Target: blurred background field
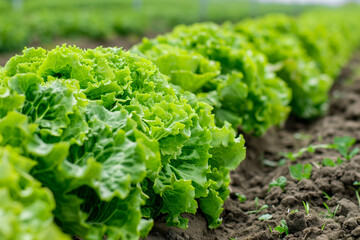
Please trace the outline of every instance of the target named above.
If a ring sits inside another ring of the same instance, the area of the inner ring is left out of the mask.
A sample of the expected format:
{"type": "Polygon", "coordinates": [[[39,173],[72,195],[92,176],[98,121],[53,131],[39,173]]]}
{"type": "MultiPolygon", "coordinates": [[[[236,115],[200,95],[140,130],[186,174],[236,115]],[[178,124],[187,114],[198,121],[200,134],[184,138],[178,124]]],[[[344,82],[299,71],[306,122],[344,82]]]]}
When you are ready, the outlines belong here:
{"type": "MultiPolygon", "coordinates": [[[[15,53],[19,52],[26,46],[39,46],[50,48],[61,43],[75,44],[81,47],[94,47],[99,45],[108,46],[121,46],[127,48],[140,41],[143,36],[151,36],[168,31],[176,25],[204,21],[213,21],[219,23],[226,21],[231,21],[235,22],[247,17],[257,16],[277,12],[292,14],[297,14],[305,10],[320,7],[321,1],[268,1],[264,0],[257,1],[251,0],[76,0],[0,0],[0,65],[3,65],[6,60],[15,53]]],[[[334,1],[322,1],[324,3],[331,3],[334,1]]]]}

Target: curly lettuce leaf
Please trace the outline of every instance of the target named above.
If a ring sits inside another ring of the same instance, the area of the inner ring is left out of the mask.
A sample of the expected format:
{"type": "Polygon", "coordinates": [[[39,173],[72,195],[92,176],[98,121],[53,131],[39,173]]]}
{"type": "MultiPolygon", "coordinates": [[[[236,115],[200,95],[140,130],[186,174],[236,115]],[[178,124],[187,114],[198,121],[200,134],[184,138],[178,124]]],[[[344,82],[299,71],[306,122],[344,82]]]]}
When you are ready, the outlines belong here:
{"type": "Polygon", "coordinates": [[[55,202],[52,193],[46,188],[42,187],[41,183],[32,177],[29,173],[30,170],[37,162],[21,156],[13,149],[9,147],[0,147],[0,195],[1,199],[0,208],[0,217],[1,221],[0,232],[0,238],[5,240],[40,239],[69,240],[70,237],[61,232],[59,228],[54,222],[54,218],[52,212],[55,207],[55,202]]]}

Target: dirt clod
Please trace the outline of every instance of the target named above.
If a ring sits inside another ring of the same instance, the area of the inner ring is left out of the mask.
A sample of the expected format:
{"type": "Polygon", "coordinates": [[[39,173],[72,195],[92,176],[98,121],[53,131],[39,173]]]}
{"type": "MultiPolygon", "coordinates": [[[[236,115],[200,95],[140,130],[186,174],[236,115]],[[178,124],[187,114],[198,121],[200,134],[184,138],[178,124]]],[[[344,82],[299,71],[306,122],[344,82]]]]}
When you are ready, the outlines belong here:
{"type": "Polygon", "coordinates": [[[356,227],[351,233],[352,235],[356,237],[360,237],[360,226],[356,227]]]}
{"type": "Polygon", "coordinates": [[[290,233],[296,233],[306,228],[305,214],[301,212],[296,212],[294,213],[289,215],[286,220],[288,226],[289,232],[290,233]]]}
{"type": "Polygon", "coordinates": [[[345,222],[344,220],[343,227],[347,230],[351,230],[355,229],[358,225],[358,224],[355,218],[351,218],[347,219],[345,222]]]}
{"type": "Polygon", "coordinates": [[[357,212],[358,210],[358,206],[356,204],[345,198],[344,198],[339,201],[338,200],[339,207],[338,214],[341,215],[347,216],[350,213],[357,212]]]}

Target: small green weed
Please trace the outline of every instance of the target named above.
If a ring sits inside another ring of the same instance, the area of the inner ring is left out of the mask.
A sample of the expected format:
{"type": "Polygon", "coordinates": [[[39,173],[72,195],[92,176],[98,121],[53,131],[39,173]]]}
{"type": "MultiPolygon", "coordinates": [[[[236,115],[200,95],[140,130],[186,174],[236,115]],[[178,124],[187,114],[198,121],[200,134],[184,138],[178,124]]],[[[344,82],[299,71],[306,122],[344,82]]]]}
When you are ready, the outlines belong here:
{"type": "Polygon", "coordinates": [[[303,204],[307,215],[309,215],[310,209],[309,203],[307,202],[302,201],[303,204]]]}
{"type": "Polygon", "coordinates": [[[333,159],[328,158],[324,158],[322,162],[322,164],[323,166],[332,167],[340,166],[344,161],[340,158],[336,158],[338,159],[335,161],[331,160],[333,159]]]}
{"type": "Polygon", "coordinates": [[[309,179],[311,176],[312,169],[312,165],[310,164],[304,164],[304,165],[299,163],[299,164],[294,165],[289,167],[291,177],[300,181],[300,180],[305,179],[309,179]]]}
{"type": "MultiPolygon", "coordinates": [[[[301,148],[298,152],[292,153],[293,152],[287,153],[280,153],[280,155],[285,157],[293,161],[302,156],[305,152],[313,153],[318,149],[335,149],[347,160],[351,160],[354,156],[360,152],[360,150],[358,147],[352,148],[356,141],[356,139],[348,136],[345,136],[341,137],[335,137],[333,141],[333,144],[315,144],[317,145],[310,144],[309,146],[301,148]]],[[[342,162],[338,159],[336,163],[332,163],[327,159],[328,160],[323,161],[323,165],[328,164],[325,166],[334,166],[334,164],[340,165],[342,162]]]]}
{"type": "Polygon", "coordinates": [[[331,198],[327,193],[323,191],[323,193],[322,191],[323,195],[328,199],[326,200],[329,200],[330,202],[331,198]]]}
{"type": "Polygon", "coordinates": [[[334,210],[335,211],[331,211],[329,207],[326,203],[323,203],[323,204],[325,207],[327,211],[328,212],[321,213],[327,218],[332,218],[330,219],[334,218],[339,207],[339,203],[334,210]]]}
{"type": "Polygon", "coordinates": [[[284,192],[285,190],[285,188],[287,184],[287,180],[286,177],[282,176],[280,176],[280,177],[275,180],[274,180],[271,182],[270,183],[268,191],[270,191],[272,187],[276,186],[281,188],[284,192]]]}
{"type": "Polygon", "coordinates": [[[245,195],[244,194],[236,193],[235,194],[238,199],[240,203],[242,203],[246,202],[247,199],[245,195]]]}
{"type": "Polygon", "coordinates": [[[280,222],[280,224],[273,229],[277,231],[281,234],[285,233],[285,235],[289,235],[289,232],[287,224],[285,220],[283,218],[280,222]]]}
{"type": "Polygon", "coordinates": [[[249,211],[246,213],[251,214],[258,213],[265,209],[267,209],[269,206],[266,204],[262,205],[259,209],[259,200],[257,197],[254,199],[255,203],[255,210],[249,211]]]}
{"type": "Polygon", "coordinates": [[[273,218],[273,216],[272,215],[267,213],[268,214],[264,214],[259,217],[258,220],[262,221],[267,220],[269,220],[273,218]]]}
{"type": "Polygon", "coordinates": [[[291,161],[295,161],[297,158],[301,157],[304,153],[308,152],[310,153],[314,153],[316,149],[327,149],[332,148],[332,145],[328,144],[320,144],[316,145],[310,145],[306,147],[300,149],[298,152],[294,153],[281,153],[281,155],[291,160],[291,161]]]}
{"type": "Polygon", "coordinates": [[[345,137],[335,137],[333,147],[338,150],[341,155],[347,160],[349,160],[359,153],[360,149],[357,147],[356,147],[351,150],[351,147],[355,144],[356,140],[355,138],[352,138],[348,136],[343,136],[345,137]]]}

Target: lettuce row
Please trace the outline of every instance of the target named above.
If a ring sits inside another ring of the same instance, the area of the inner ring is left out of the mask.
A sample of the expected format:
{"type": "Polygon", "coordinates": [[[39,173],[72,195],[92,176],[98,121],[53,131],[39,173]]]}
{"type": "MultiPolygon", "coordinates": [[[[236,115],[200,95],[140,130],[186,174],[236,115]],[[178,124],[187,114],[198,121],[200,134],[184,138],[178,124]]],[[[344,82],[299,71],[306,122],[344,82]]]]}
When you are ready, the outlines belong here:
{"type": "Polygon", "coordinates": [[[210,227],[217,227],[221,222],[222,206],[229,193],[229,171],[236,168],[245,155],[244,142],[242,137],[235,138],[235,133],[227,122],[222,128],[216,127],[211,105],[199,101],[195,95],[172,87],[154,65],[150,62],[117,48],[99,48],[87,51],[65,45],[49,51],[42,49],[25,49],[22,55],[13,57],[0,72],[1,88],[0,136],[5,140],[0,145],[12,147],[23,156],[33,159],[36,164],[29,173],[51,191],[57,204],[54,212],[56,223],[67,233],[89,239],[100,239],[104,234],[110,239],[136,239],[147,234],[152,226],[152,219],[165,213],[168,225],[186,228],[188,220],[180,215],[185,212],[195,213],[199,206],[207,218],[210,227]]]}
{"type": "Polygon", "coordinates": [[[298,36],[294,33],[296,29],[296,23],[294,18],[283,15],[271,15],[260,18],[242,21],[234,26],[226,26],[247,37],[249,41],[253,43],[255,47],[265,54],[270,62],[274,65],[274,69],[277,76],[284,80],[292,90],[293,94],[291,105],[293,113],[302,118],[312,118],[324,114],[327,109],[327,103],[328,93],[332,85],[333,81],[330,77],[322,72],[318,67],[316,61],[308,55],[305,49],[303,48],[302,43],[298,36]]]}
{"type": "Polygon", "coordinates": [[[142,43],[133,47],[132,51],[151,59],[159,68],[161,72],[169,76],[170,82],[194,93],[202,100],[211,104],[214,108],[214,112],[220,126],[226,121],[231,123],[236,128],[239,124],[245,132],[250,132],[256,135],[261,135],[270,127],[282,123],[287,117],[290,110],[288,104],[291,99],[291,91],[283,81],[274,75],[269,67],[265,56],[253,48],[244,37],[212,23],[202,23],[189,26],[179,26],[169,33],[150,40],[145,38],[142,43]]]}
{"type": "Polygon", "coordinates": [[[301,41],[303,47],[309,56],[315,60],[320,70],[333,78],[339,74],[342,68],[350,58],[354,51],[359,45],[360,37],[357,33],[360,28],[358,19],[359,9],[354,6],[348,6],[347,8],[329,11],[322,10],[305,12],[305,13],[301,15],[297,21],[297,28],[295,32],[301,41]],[[315,15],[316,17],[316,22],[312,21],[315,15]]]}
{"type": "Polygon", "coordinates": [[[228,121],[235,127],[240,125],[243,131],[259,135],[263,134],[269,127],[279,124],[285,120],[290,110],[297,116],[301,118],[313,118],[323,115],[328,109],[328,93],[334,81],[334,77],[338,75],[342,67],[350,57],[352,50],[356,48],[360,37],[356,32],[359,27],[357,20],[358,10],[345,8],[340,10],[332,11],[327,10],[306,13],[296,17],[281,15],[270,15],[254,19],[245,20],[235,24],[227,23],[221,26],[211,23],[194,24],[190,26],[178,26],[171,32],[153,39],[144,39],[143,42],[133,47],[132,51],[150,59],[159,67],[160,71],[169,77],[170,82],[194,93],[202,100],[212,105],[219,125],[224,121],[228,121]]]}
{"type": "Polygon", "coordinates": [[[331,87],[334,82],[334,78],[340,73],[341,69],[351,56],[352,50],[356,48],[360,38],[356,30],[360,27],[357,20],[358,10],[346,9],[342,10],[330,11],[318,11],[304,13],[297,18],[280,14],[267,16],[255,19],[248,19],[232,26],[229,23],[226,27],[245,36],[260,51],[266,55],[269,60],[275,67],[276,75],[283,79],[290,87],[293,93],[293,97],[291,105],[293,113],[301,118],[313,118],[322,115],[327,111],[328,103],[328,93],[331,87]]]}

